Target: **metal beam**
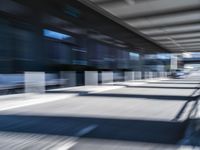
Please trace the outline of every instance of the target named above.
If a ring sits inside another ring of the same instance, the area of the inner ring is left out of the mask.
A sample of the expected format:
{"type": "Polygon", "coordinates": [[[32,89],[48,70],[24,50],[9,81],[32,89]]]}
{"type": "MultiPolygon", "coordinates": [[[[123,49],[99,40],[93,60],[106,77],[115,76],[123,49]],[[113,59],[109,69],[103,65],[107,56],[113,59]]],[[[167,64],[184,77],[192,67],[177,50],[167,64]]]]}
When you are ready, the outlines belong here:
{"type": "MultiPolygon", "coordinates": [[[[103,0],[95,2],[94,1],[95,4],[103,6],[109,6],[107,5],[112,6],[113,5],[126,3],[126,0],[103,0]]],[[[133,0],[135,4],[136,3],[141,3],[146,1],[150,1],[150,0],[133,0]]],[[[155,1],[156,0],[152,0],[151,1],[155,1]]]]}
{"type": "Polygon", "coordinates": [[[134,15],[134,14],[126,16],[121,16],[119,17],[125,21],[129,21],[137,19],[145,18],[149,17],[147,18],[158,17],[166,17],[166,16],[179,14],[186,13],[190,13],[194,12],[199,11],[200,7],[200,5],[195,5],[197,6],[190,7],[186,6],[188,7],[178,8],[180,9],[175,8],[177,9],[172,9],[164,11],[158,11],[160,12],[156,11],[157,12],[152,11],[151,13],[144,14],[140,14],[134,15]]]}
{"type": "Polygon", "coordinates": [[[191,31],[192,30],[188,31],[180,32],[181,31],[177,32],[172,32],[168,33],[170,32],[166,33],[168,32],[162,33],[148,34],[145,34],[151,37],[164,36],[162,35],[167,36],[179,35],[184,34],[190,34],[199,32],[200,34],[200,30],[198,29],[193,30],[191,31]]]}
{"type": "MultiPolygon", "coordinates": [[[[134,37],[132,38],[136,38],[142,41],[142,43],[145,43],[151,46],[150,50],[170,52],[169,50],[163,47],[157,43],[156,43],[150,38],[143,34],[133,27],[127,24],[117,17],[114,16],[103,9],[94,4],[89,1],[85,0],[79,0],[77,1],[83,4],[87,7],[91,9],[92,10],[96,11],[97,13],[102,15],[106,18],[111,22],[116,25],[122,28],[124,32],[131,34],[134,37]]],[[[130,41],[132,45],[133,44],[134,46],[134,41],[130,41]]],[[[113,31],[111,34],[115,35],[114,34],[113,31]]],[[[143,46],[144,49],[147,47],[143,46]]],[[[135,46],[137,43],[136,41],[135,46]]]]}
{"type": "Polygon", "coordinates": [[[187,20],[184,22],[176,22],[163,25],[164,24],[160,25],[154,25],[143,27],[136,27],[141,30],[152,29],[160,28],[165,27],[169,28],[174,27],[180,27],[194,25],[200,25],[200,21],[198,20],[190,21],[189,23],[187,20]]]}
{"type": "MultiPolygon", "coordinates": [[[[200,39],[200,34],[199,36],[190,38],[191,37],[187,38],[189,37],[177,38],[171,38],[171,39],[176,41],[187,40],[191,40],[189,39],[194,40],[200,39]]],[[[164,42],[170,40],[166,38],[162,38],[164,39],[154,39],[155,41],[160,42],[164,42]]]]}

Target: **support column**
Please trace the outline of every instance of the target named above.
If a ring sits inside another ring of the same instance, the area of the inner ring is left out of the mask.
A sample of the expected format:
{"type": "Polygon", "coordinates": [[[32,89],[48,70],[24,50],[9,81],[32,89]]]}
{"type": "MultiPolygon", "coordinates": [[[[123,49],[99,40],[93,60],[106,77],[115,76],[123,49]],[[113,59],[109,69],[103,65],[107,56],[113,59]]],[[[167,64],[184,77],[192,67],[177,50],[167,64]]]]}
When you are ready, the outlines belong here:
{"type": "Polygon", "coordinates": [[[113,79],[113,72],[111,71],[102,71],[101,78],[102,76],[102,85],[103,83],[107,83],[111,82],[111,84],[114,80],[113,79]]]}
{"type": "Polygon", "coordinates": [[[134,79],[134,72],[132,71],[126,71],[125,74],[125,81],[135,80],[134,79]]]}
{"type": "Polygon", "coordinates": [[[171,56],[170,65],[170,70],[176,70],[178,67],[178,58],[176,54],[172,54],[171,56]]]}
{"type": "Polygon", "coordinates": [[[25,78],[24,76],[25,82],[24,80],[25,84],[25,93],[45,93],[45,73],[43,72],[25,72],[24,74],[25,78]]]}
{"type": "Polygon", "coordinates": [[[145,67],[144,63],[145,65],[144,54],[142,53],[140,53],[140,67],[141,75],[141,79],[144,79],[145,77],[145,67]]]}
{"type": "Polygon", "coordinates": [[[98,85],[98,72],[96,71],[85,71],[85,85],[98,85]]]}

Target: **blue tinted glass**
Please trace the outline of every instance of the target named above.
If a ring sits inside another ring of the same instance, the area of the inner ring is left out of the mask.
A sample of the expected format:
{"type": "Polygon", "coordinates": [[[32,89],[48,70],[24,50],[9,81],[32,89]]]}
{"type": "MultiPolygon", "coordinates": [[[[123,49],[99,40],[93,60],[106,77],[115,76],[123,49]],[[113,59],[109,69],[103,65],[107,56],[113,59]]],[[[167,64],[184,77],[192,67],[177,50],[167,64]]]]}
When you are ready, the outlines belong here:
{"type": "Polygon", "coordinates": [[[139,59],[139,54],[131,52],[129,52],[129,55],[130,59],[134,59],[132,60],[137,59],[135,60],[139,59]]]}
{"type": "Polygon", "coordinates": [[[64,40],[71,37],[70,35],[65,34],[53,31],[45,29],[43,31],[43,35],[47,37],[54,38],[55,39],[64,40]]]}

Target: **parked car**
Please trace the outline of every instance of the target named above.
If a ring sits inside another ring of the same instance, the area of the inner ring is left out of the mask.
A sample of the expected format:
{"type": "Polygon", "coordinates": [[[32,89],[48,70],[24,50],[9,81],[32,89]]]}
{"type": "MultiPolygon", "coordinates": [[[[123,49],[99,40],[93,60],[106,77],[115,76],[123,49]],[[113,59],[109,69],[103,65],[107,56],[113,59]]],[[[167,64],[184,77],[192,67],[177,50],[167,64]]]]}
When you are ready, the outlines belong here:
{"type": "Polygon", "coordinates": [[[173,71],[172,70],[171,77],[174,78],[185,78],[186,74],[186,72],[182,69],[177,69],[173,71]]]}

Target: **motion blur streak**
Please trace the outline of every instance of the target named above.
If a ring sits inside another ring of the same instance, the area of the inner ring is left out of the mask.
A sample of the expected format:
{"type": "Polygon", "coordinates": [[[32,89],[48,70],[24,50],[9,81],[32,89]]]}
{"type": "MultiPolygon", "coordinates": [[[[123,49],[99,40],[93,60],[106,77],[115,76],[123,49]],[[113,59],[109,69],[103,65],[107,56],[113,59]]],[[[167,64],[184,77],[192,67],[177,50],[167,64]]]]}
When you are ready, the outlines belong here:
{"type": "Polygon", "coordinates": [[[195,0],[0,0],[0,150],[133,150],[167,150],[200,149],[199,104],[200,70],[200,23],[199,19],[200,0],[195,0]]]}

